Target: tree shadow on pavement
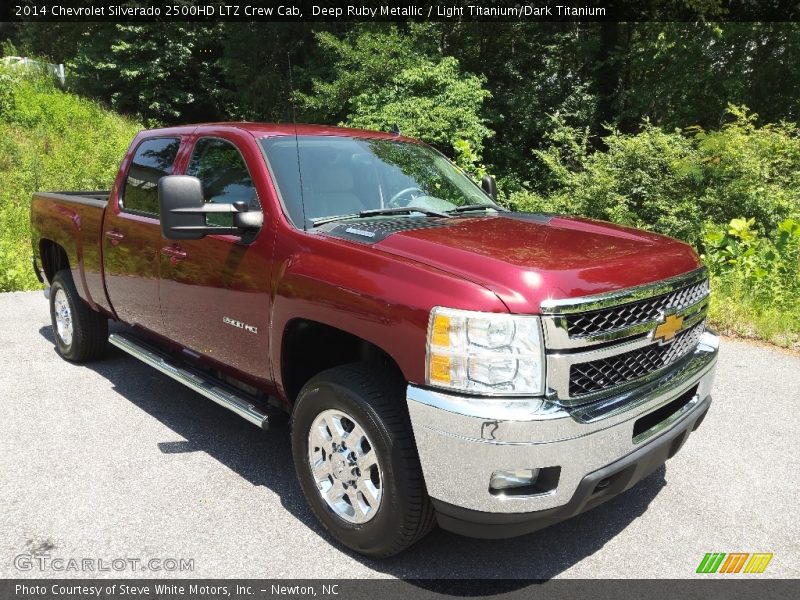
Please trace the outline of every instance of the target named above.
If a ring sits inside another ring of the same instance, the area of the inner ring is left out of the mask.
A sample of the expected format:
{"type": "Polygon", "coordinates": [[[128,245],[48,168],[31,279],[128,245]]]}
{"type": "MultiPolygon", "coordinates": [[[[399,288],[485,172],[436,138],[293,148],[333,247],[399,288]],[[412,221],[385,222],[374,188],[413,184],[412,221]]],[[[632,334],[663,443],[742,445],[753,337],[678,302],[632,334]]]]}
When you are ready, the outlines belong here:
{"type": "MultiPolygon", "coordinates": [[[[554,577],[600,549],[642,514],[666,483],[664,466],[630,490],[588,512],[561,523],[525,536],[501,540],[485,540],[466,538],[437,529],[421,542],[399,556],[382,560],[369,559],[340,547],[318,523],[307,506],[295,476],[291,457],[289,429],[284,424],[265,432],[109,344],[106,358],[84,365],[108,380],[115,391],[182,437],[185,441],[159,443],[159,449],[165,454],[203,451],[254,485],[265,486],[277,494],[286,510],[334,547],[370,568],[398,578],[415,579],[414,585],[446,594],[472,595],[486,592],[475,580],[516,579],[529,581],[506,582],[504,590],[493,589],[495,593],[528,585],[531,580],[546,580],[554,577]],[[436,582],[441,578],[471,579],[470,584],[436,582]]],[[[54,344],[52,327],[40,328],[40,334],[54,344]]]]}

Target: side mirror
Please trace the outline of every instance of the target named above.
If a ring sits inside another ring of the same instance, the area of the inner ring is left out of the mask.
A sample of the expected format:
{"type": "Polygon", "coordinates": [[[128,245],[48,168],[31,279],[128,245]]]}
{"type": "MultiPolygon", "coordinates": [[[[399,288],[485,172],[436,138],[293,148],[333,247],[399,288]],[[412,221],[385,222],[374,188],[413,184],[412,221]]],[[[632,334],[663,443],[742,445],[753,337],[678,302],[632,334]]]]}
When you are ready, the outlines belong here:
{"type": "Polygon", "coordinates": [[[204,238],[206,228],[205,215],[198,211],[204,206],[204,200],[201,182],[195,177],[173,175],[160,178],[158,182],[158,195],[160,218],[162,234],[165,238],[175,240],[194,240],[204,238]]]}
{"type": "Polygon", "coordinates": [[[206,203],[203,196],[202,184],[197,177],[177,175],[171,175],[160,178],[158,184],[158,198],[162,233],[165,238],[175,240],[198,240],[209,234],[223,234],[244,236],[248,233],[257,231],[263,224],[263,214],[259,211],[248,211],[248,203],[240,201],[231,204],[217,203],[206,203]],[[233,213],[233,227],[207,226],[206,215],[213,213],[233,213]]]}
{"type": "Polygon", "coordinates": [[[481,187],[484,192],[494,200],[498,199],[497,198],[497,194],[496,181],[492,176],[487,174],[488,175],[484,175],[481,181],[481,187]]]}

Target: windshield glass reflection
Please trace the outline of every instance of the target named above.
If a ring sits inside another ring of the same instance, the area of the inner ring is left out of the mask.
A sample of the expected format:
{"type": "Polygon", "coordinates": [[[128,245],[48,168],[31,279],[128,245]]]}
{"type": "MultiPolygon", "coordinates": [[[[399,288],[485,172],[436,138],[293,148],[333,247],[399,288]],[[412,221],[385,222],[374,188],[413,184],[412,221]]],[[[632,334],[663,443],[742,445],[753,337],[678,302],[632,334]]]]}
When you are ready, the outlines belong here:
{"type": "MultiPolygon", "coordinates": [[[[390,140],[329,136],[286,136],[261,139],[260,141],[283,202],[292,221],[300,227],[341,215],[356,217],[362,212],[386,209],[418,208],[423,211],[444,213],[467,205],[482,205],[488,208],[500,210],[484,192],[444,157],[425,145],[390,140]]],[[[421,212],[410,211],[396,216],[420,216],[421,212]]]]}

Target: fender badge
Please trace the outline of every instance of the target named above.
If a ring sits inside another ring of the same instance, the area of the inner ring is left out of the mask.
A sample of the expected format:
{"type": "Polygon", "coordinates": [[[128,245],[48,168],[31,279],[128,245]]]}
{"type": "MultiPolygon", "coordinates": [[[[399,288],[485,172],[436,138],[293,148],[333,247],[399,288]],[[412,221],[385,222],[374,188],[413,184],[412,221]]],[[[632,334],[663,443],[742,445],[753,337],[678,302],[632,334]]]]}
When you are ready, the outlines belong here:
{"type": "Polygon", "coordinates": [[[249,325],[238,320],[225,316],[222,317],[223,323],[237,328],[242,329],[250,333],[257,334],[258,330],[256,326],[249,325]]]}

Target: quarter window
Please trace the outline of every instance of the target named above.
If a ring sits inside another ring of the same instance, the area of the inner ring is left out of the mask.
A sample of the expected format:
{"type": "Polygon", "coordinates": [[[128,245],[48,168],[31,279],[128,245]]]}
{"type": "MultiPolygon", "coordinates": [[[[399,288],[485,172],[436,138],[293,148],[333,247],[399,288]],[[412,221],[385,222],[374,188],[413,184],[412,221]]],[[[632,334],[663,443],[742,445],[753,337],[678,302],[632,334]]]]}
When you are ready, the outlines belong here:
{"type": "Polygon", "coordinates": [[[176,138],[155,138],[142,141],[137,148],[128,172],[123,191],[121,204],[124,210],[155,216],[159,215],[158,196],[158,181],[162,177],[170,174],[180,145],[180,140],[176,138]]]}
{"type": "MultiPolygon", "coordinates": [[[[201,138],[196,144],[186,174],[197,178],[201,181],[205,202],[232,203],[242,201],[246,203],[251,210],[261,210],[260,205],[252,179],[242,156],[236,147],[229,142],[218,138],[201,138]]],[[[207,224],[227,227],[232,226],[232,215],[225,213],[212,213],[207,215],[207,224]]]]}

